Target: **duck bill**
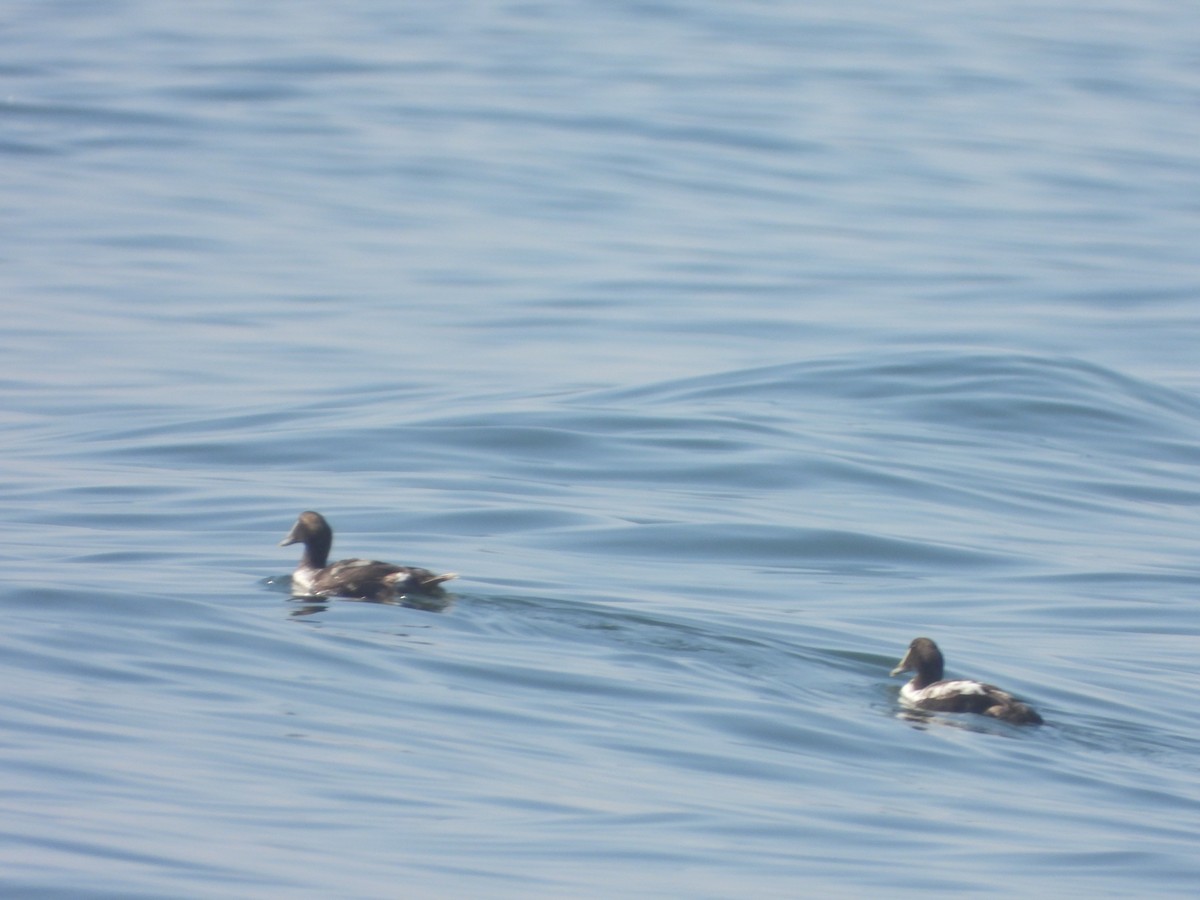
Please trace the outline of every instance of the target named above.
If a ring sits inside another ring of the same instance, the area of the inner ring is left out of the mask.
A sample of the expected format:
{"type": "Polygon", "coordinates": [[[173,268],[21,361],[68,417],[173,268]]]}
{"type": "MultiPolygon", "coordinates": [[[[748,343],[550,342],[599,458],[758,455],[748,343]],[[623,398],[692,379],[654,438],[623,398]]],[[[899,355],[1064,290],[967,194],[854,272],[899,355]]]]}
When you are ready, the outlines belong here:
{"type": "Polygon", "coordinates": [[[291,545],[301,541],[301,539],[297,534],[299,527],[299,522],[291,530],[285,538],[280,542],[278,546],[283,547],[291,545]]]}
{"type": "Polygon", "coordinates": [[[894,677],[909,670],[911,666],[910,661],[912,653],[910,649],[905,655],[898,665],[890,671],[890,676],[894,677]]]}

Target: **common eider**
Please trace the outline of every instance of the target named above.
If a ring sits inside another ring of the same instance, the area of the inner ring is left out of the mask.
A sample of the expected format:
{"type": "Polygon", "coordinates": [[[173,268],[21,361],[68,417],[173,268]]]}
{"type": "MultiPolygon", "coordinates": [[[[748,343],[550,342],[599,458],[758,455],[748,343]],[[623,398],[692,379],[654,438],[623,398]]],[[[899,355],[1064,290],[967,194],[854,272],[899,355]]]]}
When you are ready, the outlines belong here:
{"type": "Polygon", "coordinates": [[[942,712],[968,712],[982,714],[1017,724],[1041,724],[1044,720],[1034,709],[995,686],[971,680],[943,680],[944,658],[934,641],[925,637],[918,637],[911,642],[903,658],[890,674],[894,676],[907,671],[916,672],[915,676],[901,688],[900,699],[903,704],[914,709],[942,712]]]}
{"type": "Polygon", "coordinates": [[[304,543],[304,552],[292,577],[293,596],[338,597],[387,601],[408,593],[441,594],[441,583],[456,578],[456,574],[435,574],[425,569],[356,558],[327,563],[334,535],[331,527],[321,514],[313,511],[304,511],[279,546],[304,543]]]}

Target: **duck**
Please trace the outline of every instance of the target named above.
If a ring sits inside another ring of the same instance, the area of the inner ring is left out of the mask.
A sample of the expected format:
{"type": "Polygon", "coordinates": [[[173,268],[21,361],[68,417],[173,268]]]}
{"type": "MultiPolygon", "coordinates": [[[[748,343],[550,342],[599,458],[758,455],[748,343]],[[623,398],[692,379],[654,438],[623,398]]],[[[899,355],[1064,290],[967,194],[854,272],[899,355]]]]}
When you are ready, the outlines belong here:
{"type": "Polygon", "coordinates": [[[894,676],[904,672],[916,672],[915,676],[901,688],[900,699],[904,705],[914,709],[942,712],[965,712],[982,714],[1012,723],[1034,725],[1042,724],[1044,720],[1033,708],[993,685],[971,680],[943,680],[944,658],[936,643],[927,637],[918,637],[911,642],[903,658],[890,674],[894,676]]]}
{"type": "Polygon", "coordinates": [[[301,513],[290,531],[279,546],[303,543],[304,551],[291,580],[293,596],[320,597],[333,596],[365,600],[388,601],[407,593],[442,594],[441,584],[457,577],[456,573],[436,574],[426,569],[357,558],[345,559],[329,564],[328,559],[333,539],[333,529],[320,513],[310,510],[301,513]]]}

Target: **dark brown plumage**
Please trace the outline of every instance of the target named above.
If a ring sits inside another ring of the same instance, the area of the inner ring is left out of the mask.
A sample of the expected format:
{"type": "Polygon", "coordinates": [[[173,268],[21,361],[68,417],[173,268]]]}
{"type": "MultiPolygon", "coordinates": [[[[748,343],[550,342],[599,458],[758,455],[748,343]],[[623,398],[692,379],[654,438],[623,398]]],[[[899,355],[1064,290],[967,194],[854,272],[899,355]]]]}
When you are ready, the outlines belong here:
{"type": "Polygon", "coordinates": [[[353,558],[328,563],[333,537],[332,529],[322,515],[313,511],[302,512],[280,547],[303,542],[304,552],[292,578],[293,594],[297,596],[340,597],[374,600],[390,600],[407,593],[441,594],[440,584],[457,577],[454,573],[438,575],[422,568],[403,566],[371,560],[353,558]]]}
{"type": "Polygon", "coordinates": [[[930,638],[920,637],[912,640],[904,657],[891,672],[893,676],[908,671],[915,671],[915,676],[901,688],[900,696],[903,704],[916,709],[941,712],[971,712],[990,716],[1017,724],[1042,724],[1043,719],[1034,709],[1006,692],[992,685],[970,680],[943,680],[944,659],[940,650],[930,638]]]}

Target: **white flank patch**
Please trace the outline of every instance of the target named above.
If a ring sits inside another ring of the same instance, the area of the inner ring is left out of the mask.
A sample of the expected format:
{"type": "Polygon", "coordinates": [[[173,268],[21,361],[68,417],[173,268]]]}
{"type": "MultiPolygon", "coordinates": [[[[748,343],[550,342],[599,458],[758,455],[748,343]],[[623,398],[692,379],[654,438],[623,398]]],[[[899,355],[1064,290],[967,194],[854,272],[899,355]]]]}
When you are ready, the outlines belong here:
{"type": "Polygon", "coordinates": [[[310,591],[313,583],[312,570],[303,569],[299,569],[292,573],[292,590],[294,594],[299,594],[310,591]]]}
{"type": "Polygon", "coordinates": [[[922,689],[914,689],[911,681],[905,684],[901,689],[900,696],[902,701],[909,704],[917,704],[923,701],[937,700],[964,695],[984,695],[988,693],[986,687],[982,683],[966,680],[939,682],[922,689]]]}
{"type": "Polygon", "coordinates": [[[924,689],[924,696],[934,699],[939,699],[951,696],[971,694],[976,695],[982,695],[987,693],[985,686],[981,683],[968,680],[957,680],[937,683],[924,689]]]}

